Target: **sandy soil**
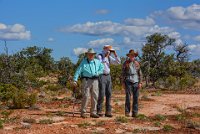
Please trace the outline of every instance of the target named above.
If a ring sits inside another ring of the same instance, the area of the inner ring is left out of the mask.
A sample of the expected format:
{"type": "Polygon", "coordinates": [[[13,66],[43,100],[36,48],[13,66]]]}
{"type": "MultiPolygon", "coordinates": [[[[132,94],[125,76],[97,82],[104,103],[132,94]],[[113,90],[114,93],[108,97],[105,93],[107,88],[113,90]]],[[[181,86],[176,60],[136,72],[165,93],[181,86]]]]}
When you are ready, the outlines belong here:
{"type": "MultiPolygon", "coordinates": [[[[191,95],[185,94],[163,94],[159,96],[153,96],[149,93],[148,96],[149,101],[140,99],[139,113],[143,115],[144,114],[148,119],[140,118],[124,117],[124,94],[113,94],[112,102],[113,110],[113,118],[108,118],[104,117],[97,119],[90,118],[88,113],[88,118],[84,119],[80,118],[79,112],[80,104],[78,103],[75,104],[75,109],[73,110],[73,105],[73,101],[61,99],[64,98],[60,96],[58,100],[46,103],[47,102],[39,102],[37,104],[40,108],[40,110],[31,110],[27,109],[13,110],[13,112],[9,118],[16,119],[9,122],[5,123],[4,128],[0,130],[0,134],[73,134],[86,133],[84,134],[93,133],[138,133],[136,132],[145,133],[166,133],[167,131],[162,128],[166,125],[172,125],[175,129],[170,130],[170,133],[200,133],[200,128],[189,128],[185,127],[185,123],[174,119],[175,116],[181,113],[180,109],[193,113],[200,115],[200,94],[195,94],[191,95]],[[167,119],[163,121],[159,121],[152,119],[157,115],[161,115],[166,117],[167,119]],[[49,119],[55,122],[51,124],[41,124],[40,120],[44,120],[49,119]],[[37,122],[32,123],[24,124],[23,120],[29,118],[33,119],[37,122]],[[126,120],[124,123],[116,120],[119,117],[126,120]],[[159,122],[160,123],[159,127],[154,124],[159,122]],[[73,112],[75,112],[74,117],[73,112]]],[[[198,116],[193,118],[192,118],[195,122],[200,123],[200,117],[198,116]]],[[[139,95],[142,96],[143,94],[139,95]]]]}

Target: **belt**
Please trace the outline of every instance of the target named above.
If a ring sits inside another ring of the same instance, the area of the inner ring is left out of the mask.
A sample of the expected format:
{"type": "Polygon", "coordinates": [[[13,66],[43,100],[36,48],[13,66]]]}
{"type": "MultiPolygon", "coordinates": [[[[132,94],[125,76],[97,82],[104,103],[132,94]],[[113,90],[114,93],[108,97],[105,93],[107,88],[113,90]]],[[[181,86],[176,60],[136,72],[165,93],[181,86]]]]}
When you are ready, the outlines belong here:
{"type": "Polygon", "coordinates": [[[94,80],[100,78],[97,76],[89,77],[83,76],[82,79],[86,79],[86,80],[90,79],[94,80]]]}
{"type": "Polygon", "coordinates": [[[109,74],[101,74],[105,76],[111,75],[109,74]]]}

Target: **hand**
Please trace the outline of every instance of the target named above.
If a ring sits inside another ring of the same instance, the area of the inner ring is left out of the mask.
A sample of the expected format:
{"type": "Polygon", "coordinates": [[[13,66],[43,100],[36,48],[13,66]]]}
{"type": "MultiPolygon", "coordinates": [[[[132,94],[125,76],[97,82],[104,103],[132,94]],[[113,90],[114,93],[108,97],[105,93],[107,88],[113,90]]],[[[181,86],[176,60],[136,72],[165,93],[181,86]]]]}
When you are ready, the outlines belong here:
{"type": "Polygon", "coordinates": [[[142,87],[142,83],[139,83],[138,85],[138,89],[141,89],[142,87]]]}
{"type": "Polygon", "coordinates": [[[115,50],[112,51],[115,57],[117,57],[117,54],[115,50]]]}
{"type": "Polygon", "coordinates": [[[109,57],[110,53],[110,51],[107,51],[105,55],[105,57],[109,57]]]}
{"type": "Polygon", "coordinates": [[[79,86],[78,85],[76,81],[73,81],[72,85],[75,87],[79,86]]]}
{"type": "Polygon", "coordinates": [[[122,89],[125,90],[125,83],[123,81],[122,85],[122,89]]]}
{"type": "Polygon", "coordinates": [[[135,64],[138,69],[140,67],[140,63],[137,61],[135,61],[135,64]]]}

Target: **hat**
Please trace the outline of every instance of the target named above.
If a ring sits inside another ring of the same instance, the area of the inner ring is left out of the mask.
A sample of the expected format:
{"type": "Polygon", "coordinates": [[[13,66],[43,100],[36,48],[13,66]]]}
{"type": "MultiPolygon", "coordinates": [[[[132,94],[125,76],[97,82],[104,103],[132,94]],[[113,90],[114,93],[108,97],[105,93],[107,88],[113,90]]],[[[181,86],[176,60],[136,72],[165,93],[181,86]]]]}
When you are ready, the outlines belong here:
{"type": "Polygon", "coordinates": [[[86,54],[90,54],[88,53],[92,54],[96,54],[97,53],[93,50],[95,49],[89,48],[87,52],[84,53],[86,54]]]}
{"type": "Polygon", "coordinates": [[[109,50],[114,51],[116,49],[112,49],[114,48],[110,45],[105,45],[103,48],[103,49],[108,48],[109,50]]]}
{"type": "Polygon", "coordinates": [[[132,49],[128,51],[130,52],[129,53],[125,55],[128,55],[126,56],[133,55],[136,57],[138,56],[138,52],[136,52],[132,49]]]}

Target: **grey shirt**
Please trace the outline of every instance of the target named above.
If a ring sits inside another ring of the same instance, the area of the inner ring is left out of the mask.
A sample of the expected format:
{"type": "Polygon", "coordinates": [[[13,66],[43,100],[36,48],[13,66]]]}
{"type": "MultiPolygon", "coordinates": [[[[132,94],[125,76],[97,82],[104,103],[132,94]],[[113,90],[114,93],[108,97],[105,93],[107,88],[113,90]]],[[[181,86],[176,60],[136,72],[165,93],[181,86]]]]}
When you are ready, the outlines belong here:
{"type": "Polygon", "coordinates": [[[142,80],[142,73],[140,67],[138,67],[134,64],[136,63],[134,62],[125,61],[123,65],[122,72],[123,81],[125,80],[129,81],[133,83],[138,83],[136,82],[140,83],[142,80]]]}

